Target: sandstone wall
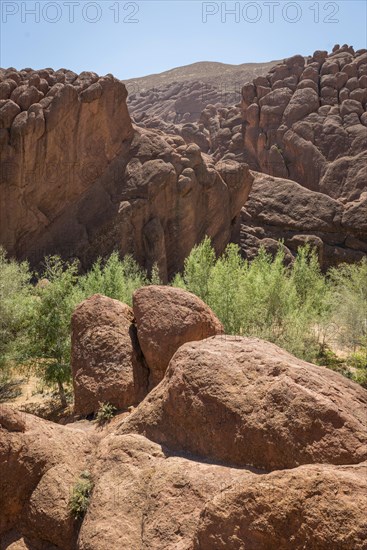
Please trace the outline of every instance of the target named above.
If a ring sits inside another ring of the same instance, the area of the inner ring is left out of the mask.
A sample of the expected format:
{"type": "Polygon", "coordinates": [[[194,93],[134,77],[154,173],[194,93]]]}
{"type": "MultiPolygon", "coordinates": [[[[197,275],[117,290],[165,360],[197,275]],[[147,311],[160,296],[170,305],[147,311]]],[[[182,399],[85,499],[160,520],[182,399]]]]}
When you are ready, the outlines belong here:
{"type": "Polygon", "coordinates": [[[100,78],[94,73],[83,73],[79,75],[63,69],[55,72],[50,69],[38,71],[27,70],[18,72],[11,70],[1,71],[0,94],[1,185],[0,228],[1,242],[10,253],[27,254],[28,249],[56,218],[86,191],[99,174],[103,172],[111,161],[120,152],[123,142],[132,137],[133,129],[126,105],[127,92],[124,85],[111,75],[100,78]]]}
{"type": "Polygon", "coordinates": [[[0,93],[1,155],[1,207],[0,242],[10,253],[36,264],[47,254],[60,254],[66,258],[78,257],[86,268],[99,256],[103,256],[117,249],[123,254],[130,253],[148,270],[157,262],[163,281],[181,268],[192,247],[208,233],[219,253],[230,239],[242,206],[246,200],[253,179],[245,165],[234,162],[216,167],[213,159],[202,155],[197,144],[188,145],[178,136],[166,136],[159,130],[134,129],[127,110],[125,86],[111,75],[101,78],[93,73],[76,74],[66,70],[16,71],[10,69],[1,71],[0,93]]]}

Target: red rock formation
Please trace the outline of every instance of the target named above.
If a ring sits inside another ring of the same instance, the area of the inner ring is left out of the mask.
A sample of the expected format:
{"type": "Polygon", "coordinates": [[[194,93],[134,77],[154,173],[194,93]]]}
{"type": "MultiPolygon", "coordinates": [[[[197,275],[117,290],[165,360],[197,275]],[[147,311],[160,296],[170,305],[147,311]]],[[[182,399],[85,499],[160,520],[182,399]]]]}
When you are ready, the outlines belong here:
{"type": "Polygon", "coordinates": [[[130,307],[116,300],[97,294],[79,304],[72,315],[72,355],[71,364],[73,377],[74,395],[74,407],[76,414],[87,415],[98,411],[100,402],[108,402],[119,410],[126,409],[130,406],[136,405],[145,397],[148,387],[148,371],[145,365],[137,339],[133,313],[130,307]]]}
{"type": "Polygon", "coordinates": [[[11,70],[1,70],[0,97],[1,184],[0,227],[1,243],[12,253],[28,255],[32,246],[37,248],[38,238],[48,231],[49,226],[66,209],[70,208],[79,197],[88,190],[95,179],[105,171],[111,161],[121,152],[124,142],[132,137],[133,129],[126,105],[127,92],[125,86],[111,75],[100,78],[94,73],[83,73],[79,75],[62,69],[56,72],[49,70],[16,72],[11,70]]]}
{"type": "Polygon", "coordinates": [[[249,479],[231,487],[216,495],[214,499],[207,504],[202,513],[194,546],[194,550],[241,550],[245,548],[254,549],[273,549],[292,550],[297,548],[364,550],[366,541],[366,530],[363,511],[367,486],[367,462],[359,465],[348,466],[308,465],[284,472],[277,472],[257,478],[256,483],[249,479]]]}
{"type": "Polygon", "coordinates": [[[268,83],[266,90],[256,82],[246,84],[242,91],[242,108],[245,121],[244,144],[253,159],[253,167],[272,175],[292,179],[312,190],[323,192],[333,197],[350,201],[358,198],[364,188],[362,169],[364,161],[362,155],[366,149],[366,122],[364,117],[367,95],[365,74],[367,69],[367,53],[364,49],[356,52],[351,48],[343,48],[334,51],[330,54],[317,52],[305,62],[303,56],[295,56],[272,68],[265,79],[268,83]],[[360,165],[349,182],[345,184],[348,162],[360,165]],[[338,174],[343,166],[345,177],[331,178],[334,163],[338,163],[338,174]]]}
{"type": "Polygon", "coordinates": [[[78,532],[78,526],[71,516],[68,505],[71,489],[77,478],[79,473],[88,467],[88,457],[92,448],[90,439],[81,430],[72,430],[27,414],[12,411],[10,407],[1,404],[0,421],[0,510],[0,540],[2,544],[3,534],[16,528],[20,530],[22,535],[29,539],[33,549],[33,542],[37,548],[41,547],[74,548],[78,532]]]}
{"type": "MultiPolygon", "coordinates": [[[[132,412],[114,419],[109,426],[101,430],[81,430],[78,423],[63,427],[4,406],[0,407],[0,548],[19,550],[105,550],[112,548],[167,550],[190,548],[197,550],[258,548],[297,548],[364,549],[366,536],[364,506],[366,483],[367,432],[365,411],[367,400],[365,390],[335,372],[300,361],[272,344],[255,339],[217,336],[198,342],[186,343],[177,350],[162,381],[132,412]],[[85,516],[76,521],[70,513],[69,499],[76,482],[87,469],[94,485],[85,516]],[[256,470],[250,464],[263,467],[256,470]]],[[[125,305],[96,295],[80,305],[74,316],[74,329],[80,335],[84,361],[89,349],[99,368],[105,359],[107,365],[129,347],[130,373],[135,363],[125,334],[131,313],[125,305]]],[[[161,308],[161,314],[166,314],[169,301],[162,287],[152,287],[151,291],[161,308]]],[[[153,342],[157,335],[154,323],[149,332],[148,323],[137,317],[138,328],[143,322],[147,341],[153,342]]],[[[158,362],[166,357],[167,347],[162,335],[162,348],[155,350],[158,362]]],[[[167,325],[168,339],[176,327],[167,325]]],[[[198,309],[205,321],[210,312],[198,309]]],[[[111,390],[106,376],[106,393],[111,390]]]]}
{"type": "Polygon", "coordinates": [[[363,212],[367,202],[349,203],[345,203],[322,193],[309,190],[290,180],[254,172],[255,179],[249,199],[243,209],[241,219],[240,242],[243,255],[250,260],[256,256],[261,245],[273,255],[278,249],[280,239],[284,242],[287,261],[291,262],[299,247],[307,242],[317,250],[321,266],[326,269],[339,263],[361,260],[367,254],[367,211],[363,212]]]}
{"type": "Polygon", "coordinates": [[[367,460],[366,416],[365,412],[367,391],[326,368],[314,366],[298,359],[273,344],[255,339],[226,336],[216,336],[206,340],[184,344],[173,357],[163,380],[119,427],[119,433],[137,432],[172,449],[184,451],[216,461],[239,466],[252,466],[269,470],[291,468],[311,463],[350,464],[367,460]]]}
{"type": "Polygon", "coordinates": [[[200,148],[195,144],[187,145],[180,136],[165,136],[160,132],[133,128],[126,107],[126,90],[123,84],[110,76],[100,78],[93,73],[83,73],[78,76],[67,71],[2,71],[1,92],[5,98],[0,113],[5,113],[2,124],[2,185],[0,225],[0,242],[11,253],[38,263],[46,253],[59,253],[68,258],[78,256],[86,267],[99,256],[108,254],[117,249],[123,254],[130,253],[148,270],[157,262],[163,280],[177,272],[193,246],[208,233],[219,253],[230,240],[234,223],[248,195],[253,180],[245,165],[230,166],[236,176],[226,181],[215,168],[213,160],[201,154],[200,148]],[[32,87],[35,82],[40,94],[47,94],[42,100],[32,95],[32,101],[41,101],[18,113],[26,105],[20,100],[32,87]],[[10,95],[23,106],[13,102],[10,95]],[[9,115],[14,112],[14,121],[9,115]]]}
{"type": "Polygon", "coordinates": [[[138,329],[138,337],[141,348],[150,371],[150,388],[156,386],[163,378],[171,358],[181,345],[187,342],[201,340],[213,335],[224,333],[223,327],[209,307],[195,295],[180,289],[164,286],[156,286],[152,285],[137,290],[133,296],[133,310],[138,329]]]}
{"type": "MultiPolygon", "coordinates": [[[[340,213],[332,224],[333,228],[324,233],[324,214],[329,220],[332,210],[315,212],[316,204],[328,202],[317,195],[304,192],[297,186],[277,181],[275,197],[265,183],[271,184],[271,180],[262,177],[262,185],[254,185],[252,198],[246,208],[242,231],[242,245],[245,256],[251,257],[257,248],[257,241],[295,238],[295,227],[302,237],[310,233],[323,241],[325,268],[343,261],[354,262],[367,254],[366,214],[367,194],[366,179],[367,121],[365,112],[367,99],[367,50],[355,51],[350,47],[334,48],[333,53],[317,52],[306,61],[302,56],[294,56],[272,69],[265,79],[268,83],[266,87],[257,79],[242,88],[242,110],[245,121],[244,138],[246,158],[251,167],[271,175],[295,181],[314,192],[322,193],[335,200],[334,206],[340,213]],[[297,202],[304,203],[307,197],[308,206],[304,225],[303,219],[291,205],[297,202]],[[254,211],[257,205],[265,203],[268,215],[260,214],[261,220],[254,211]],[[289,203],[281,198],[289,193],[292,199],[289,203]]],[[[294,240],[290,248],[294,253],[295,245],[294,240]]]]}

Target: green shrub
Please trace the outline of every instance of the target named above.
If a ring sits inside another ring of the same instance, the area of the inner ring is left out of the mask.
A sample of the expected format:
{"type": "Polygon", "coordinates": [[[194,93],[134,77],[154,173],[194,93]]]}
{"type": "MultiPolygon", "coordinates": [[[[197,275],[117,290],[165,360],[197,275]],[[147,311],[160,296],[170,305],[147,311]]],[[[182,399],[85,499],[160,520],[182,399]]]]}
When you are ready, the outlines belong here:
{"type": "Polygon", "coordinates": [[[8,368],[13,364],[20,363],[27,356],[29,347],[31,342],[31,329],[33,314],[33,310],[36,302],[34,288],[31,283],[32,274],[26,261],[19,263],[12,259],[8,259],[4,250],[0,246],[0,380],[8,381],[8,368]]]}
{"type": "Polygon", "coordinates": [[[200,245],[194,247],[188,257],[185,261],[184,268],[183,280],[177,279],[179,286],[183,286],[187,288],[208,304],[209,292],[209,283],[212,270],[215,264],[215,252],[211,245],[210,239],[207,236],[200,245]]]}
{"type": "Polygon", "coordinates": [[[33,315],[30,333],[32,337],[32,343],[30,347],[30,356],[29,363],[46,385],[57,385],[62,406],[67,406],[64,384],[71,381],[70,356],[70,329],[71,315],[75,307],[80,300],[80,294],[77,289],[78,267],[76,263],[64,263],[58,256],[46,258],[43,276],[48,280],[48,284],[36,288],[38,297],[33,315]]]}
{"type": "Polygon", "coordinates": [[[332,292],[331,299],[331,316],[336,325],[339,327],[338,334],[339,343],[347,348],[356,350],[364,345],[367,340],[367,258],[356,264],[343,264],[329,271],[329,275],[332,292]]]}
{"type": "Polygon", "coordinates": [[[89,504],[93,488],[93,483],[91,478],[91,474],[87,471],[81,473],[79,478],[73,487],[71,493],[69,501],[69,509],[71,513],[75,519],[79,519],[83,517],[87,511],[89,504]]]}
{"type": "Polygon", "coordinates": [[[274,258],[262,248],[255,259],[250,263],[241,258],[238,245],[232,244],[228,245],[223,255],[216,260],[214,251],[207,237],[201,244],[195,247],[186,261],[183,274],[175,277],[172,284],[188,290],[200,296],[213,310],[222,322],[227,333],[254,336],[268,340],[277,344],[298,356],[311,361],[315,360],[318,348],[318,336],[314,327],[324,321],[328,292],[325,279],[320,270],[316,253],[308,245],[301,249],[292,267],[288,269],[284,263],[284,248],[280,246],[274,258]]]}
{"type": "Polygon", "coordinates": [[[112,419],[115,414],[117,409],[112,404],[108,403],[104,403],[100,402],[99,405],[99,409],[96,415],[96,423],[101,426],[107,423],[112,419]]]}
{"type": "Polygon", "coordinates": [[[367,369],[367,346],[363,348],[361,348],[348,356],[348,364],[352,367],[356,369],[367,369]]]}
{"type": "MultiPolygon", "coordinates": [[[[129,255],[125,256],[122,261],[117,252],[113,252],[104,264],[101,259],[97,260],[88,273],[79,278],[78,285],[81,294],[84,298],[88,298],[94,294],[99,293],[111,298],[119,300],[130,305],[132,304],[132,294],[137,289],[149,283],[148,279],[135,260],[129,255]]],[[[157,274],[155,270],[154,275],[156,280],[157,274]]]]}

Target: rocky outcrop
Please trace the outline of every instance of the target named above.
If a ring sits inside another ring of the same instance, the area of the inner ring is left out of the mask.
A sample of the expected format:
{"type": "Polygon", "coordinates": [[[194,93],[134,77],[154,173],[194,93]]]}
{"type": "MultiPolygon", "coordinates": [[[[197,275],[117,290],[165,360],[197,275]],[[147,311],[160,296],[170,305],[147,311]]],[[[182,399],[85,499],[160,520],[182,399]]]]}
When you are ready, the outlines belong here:
{"type": "Polygon", "coordinates": [[[91,184],[121,151],[124,142],[132,137],[133,129],[126,105],[127,92],[125,86],[111,75],[100,77],[94,73],[84,72],[79,75],[64,69],[57,71],[49,69],[37,71],[28,70],[20,71],[9,69],[0,71],[0,104],[1,180],[0,229],[1,243],[11,253],[27,255],[31,253],[30,247],[38,248],[38,235],[47,231],[50,224],[79,197],[88,190],[91,184]]]}
{"type": "Polygon", "coordinates": [[[119,410],[126,409],[130,406],[137,405],[146,395],[148,388],[148,371],[138,343],[133,313],[130,307],[118,301],[97,294],[79,304],[72,315],[72,356],[71,363],[74,391],[74,409],[76,414],[87,415],[97,412],[101,403],[109,403],[119,410]]]}
{"type": "Polygon", "coordinates": [[[182,265],[194,245],[206,235],[210,236],[217,251],[223,250],[230,239],[240,210],[239,205],[242,201],[246,201],[253,179],[245,165],[237,163],[235,169],[236,177],[232,179],[224,179],[211,158],[201,155],[199,146],[192,144],[187,146],[181,138],[167,138],[146,131],[136,135],[136,141],[132,145],[133,155],[125,170],[126,182],[121,194],[121,213],[125,214],[120,234],[122,252],[132,252],[139,262],[149,270],[155,261],[158,265],[163,281],[174,274],[182,265]],[[131,234],[136,242],[131,243],[131,234]]]}
{"type": "Polygon", "coordinates": [[[202,340],[213,335],[224,333],[223,326],[211,310],[203,301],[193,294],[180,289],[166,286],[156,286],[152,285],[137,290],[133,296],[133,310],[137,327],[138,340],[150,371],[150,378],[149,382],[150,388],[154,387],[162,380],[171,359],[180,346],[187,342],[202,340]]]}
{"type": "MultiPolygon", "coordinates": [[[[133,129],[126,107],[126,91],[124,85],[111,76],[100,78],[91,73],[76,75],[67,71],[2,72],[4,94],[8,94],[9,81],[15,90],[37,80],[37,74],[47,97],[20,114],[1,131],[5,140],[1,155],[2,169],[2,183],[0,227],[1,243],[9,252],[37,264],[44,255],[57,252],[66,258],[79,258],[85,268],[98,257],[107,255],[117,248],[122,256],[130,252],[148,272],[157,262],[163,282],[179,270],[193,246],[207,234],[211,237],[217,251],[221,252],[230,239],[242,205],[246,200],[253,180],[244,164],[230,165],[236,177],[225,179],[217,169],[213,158],[201,154],[200,147],[194,143],[188,145],[180,136],[166,136],[160,131],[133,129]],[[40,80],[48,75],[50,90],[40,80]],[[34,177],[36,168],[41,169],[41,174],[34,177]],[[50,176],[46,169],[54,170],[50,176]]],[[[3,100],[9,106],[12,98],[3,100]]]]}
{"type": "Polygon", "coordinates": [[[246,201],[253,179],[245,165],[239,163],[235,164],[236,177],[225,182],[210,157],[202,155],[198,146],[185,144],[182,138],[177,137],[167,138],[159,133],[146,130],[137,130],[125,157],[118,157],[112,162],[104,175],[92,185],[86,193],[66,210],[37,239],[38,259],[51,250],[59,250],[65,254],[79,257],[86,267],[99,256],[106,256],[116,249],[123,255],[130,253],[149,272],[156,262],[161,278],[164,282],[181,268],[185,259],[195,244],[203,239],[206,234],[210,236],[217,252],[221,252],[229,241],[236,224],[242,204],[246,201]]]}
{"type": "Polygon", "coordinates": [[[241,219],[240,242],[243,255],[250,260],[256,256],[261,245],[271,254],[275,254],[279,247],[279,241],[283,240],[286,261],[291,262],[296,254],[298,247],[307,243],[317,250],[321,267],[325,270],[342,262],[357,262],[367,254],[367,234],[365,224],[366,217],[363,206],[367,199],[367,194],[363,195],[358,203],[345,203],[322,193],[309,190],[290,180],[253,172],[255,177],[250,196],[242,211],[241,219]]]}
{"type": "MultiPolygon", "coordinates": [[[[81,428],[78,422],[64,427],[3,406],[0,410],[0,540],[1,548],[41,550],[105,550],[109,548],[168,550],[191,548],[206,550],[230,548],[298,548],[363,549],[365,542],[364,504],[366,488],[367,435],[365,409],[367,391],[335,372],[300,361],[272,344],[255,339],[216,336],[199,342],[186,343],[177,350],[161,383],[130,413],[123,413],[103,429],[81,428]],[[93,488],[85,516],[77,520],[70,514],[69,499],[76,482],[87,469],[93,488]]],[[[82,319],[84,327],[95,327],[92,307],[82,319]]],[[[109,300],[105,315],[116,321],[115,306],[109,300]]],[[[125,323],[126,307],[119,303],[121,325],[125,323]]],[[[102,333],[100,349],[106,339],[102,333]]],[[[90,303],[101,300],[95,296],[90,303]]]]}
{"type": "Polygon", "coordinates": [[[321,220],[325,214],[329,221],[333,208],[326,212],[324,206],[322,212],[315,212],[313,205],[321,201],[320,195],[305,194],[300,187],[288,183],[282,186],[282,198],[277,184],[273,199],[273,190],[267,189],[266,180],[272,188],[271,180],[263,177],[261,186],[255,186],[245,211],[241,239],[244,255],[251,258],[258,249],[258,243],[262,240],[267,247],[274,249],[274,241],[283,237],[292,253],[309,233],[321,240],[320,247],[324,250],[325,268],[343,261],[354,262],[367,254],[365,221],[366,213],[366,181],[367,120],[365,111],[367,99],[367,50],[355,51],[349,46],[336,46],[331,54],[316,52],[306,60],[301,56],[295,56],[272,68],[266,77],[245,84],[242,91],[242,110],[244,119],[243,138],[246,160],[253,169],[278,177],[294,181],[313,192],[322,193],[340,203],[337,208],[341,213],[336,218],[331,234],[325,234],[316,219],[321,220]],[[309,208],[304,221],[292,207],[297,202],[303,203],[308,197],[309,208]],[[259,218],[256,213],[260,204],[264,204],[268,214],[261,213],[259,218]],[[292,197],[281,206],[280,202],[288,192],[292,197]],[[301,238],[291,230],[296,226],[301,238]],[[293,227],[289,227],[291,217],[293,227]]]}
{"type": "MultiPolygon", "coordinates": [[[[367,139],[366,118],[367,82],[366,78],[367,54],[365,50],[354,51],[350,46],[336,46],[332,53],[316,52],[311,57],[295,56],[273,66],[268,74],[257,76],[242,87],[242,110],[230,96],[216,97],[212,89],[205,97],[201,94],[203,109],[200,115],[187,113],[187,120],[167,118],[165,112],[152,118],[145,112],[139,123],[161,128],[168,132],[182,136],[187,143],[196,143],[203,152],[211,154],[217,160],[233,160],[249,164],[251,168],[269,175],[294,181],[313,192],[324,194],[339,202],[343,212],[341,226],[337,220],[330,236],[314,223],[310,234],[310,224],[293,216],[297,231],[293,232],[286,222],[292,215],[291,211],[282,219],[279,210],[275,226],[273,216],[262,223],[248,215],[253,202],[268,204],[271,193],[262,185],[263,197],[258,189],[253,188],[250,203],[246,204],[240,239],[244,257],[251,258],[257,253],[260,243],[273,253],[278,247],[278,239],[287,240],[287,260],[291,261],[299,246],[308,240],[323,254],[323,268],[343,262],[355,262],[367,254],[365,238],[366,197],[365,174],[367,139]]],[[[158,109],[169,95],[165,96],[163,92],[153,99],[153,108],[158,109]]],[[[298,192],[300,203],[305,199],[299,186],[293,185],[291,194],[294,198],[298,192]]],[[[309,194],[310,212],[305,218],[313,217],[312,206],[318,199],[309,194]]],[[[182,92],[183,83],[176,83],[178,98],[182,92]]],[[[136,105],[143,101],[136,94],[136,105]]],[[[147,98],[151,92],[143,91],[147,98]]]]}
{"type": "Polygon", "coordinates": [[[295,56],[272,68],[265,79],[266,86],[256,80],[244,86],[242,92],[242,109],[245,122],[244,145],[253,158],[253,167],[271,175],[289,178],[314,191],[320,191],[333,197],[356,201],[364,188],[363,165],[365,161],[361,155],[365,152],[367,134],[364,114],[367,98],[367,50],[354,51],[352,47],[336,48],[329,56],[326,52],[316,52],[306,60],[301,56],[295,56]],[[347,172],[353,163],[354,176],[347,172]],[[351,181],[346,183],[349,175],[351,181]]]}
{"type": "Polygon", "coordinates": [[[348,464],[361,462],[367,458],[366,418],[364,410],[366,403],[366,391],[324,367],[317,367],[299,360],[272,344],[255,339],[224,336],[217,336],[200,342],[184,344],[173,357],[163,381],[120,426],[120,433],[137,432],[168,447],[237,466],[252,466],[269,470],[293,468],[302,464],[315,463],[348,464]]]}
{"type": "Polygon", "coordinates": [[[229,488],[218,494],[205,507],[201,514],[199,526],[194,546],[195,550],[240,550],[248,548],[292,550],[298,548],[364,550],[366,540],[366,528],[363,513],[363,505],[367,488],[367,463],[351,466],[307,465],[285,472],[277,472],[264,476],[259,476],[254,484],[251,478],[229,488]]]}

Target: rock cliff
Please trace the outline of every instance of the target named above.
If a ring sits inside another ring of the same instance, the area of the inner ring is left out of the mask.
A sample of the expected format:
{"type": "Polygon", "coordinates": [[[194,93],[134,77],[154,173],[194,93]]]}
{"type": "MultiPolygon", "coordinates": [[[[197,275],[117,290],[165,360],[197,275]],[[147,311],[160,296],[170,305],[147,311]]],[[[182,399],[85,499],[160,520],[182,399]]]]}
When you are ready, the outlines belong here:
{"type": "Polygon", "coordinates": [[[94,73],[75,74],[67,70],[22,71],[18,72],[8,69],[1,72],[0,94],[1,154],[1,192],[0,243],[12,254],[36,264],[45,254],[58,253],[67,258],[78,257],[86,268],[99,256],[104,256],[116,249],[122,254],[130,253],[148,270],[157,262],[163,281],[178,271],[193,246],[207,234],[211,237],[218,252],[222,251],[230,239],[241,209],[247,198],[253,180],[246,165],[234,162],[216,167],[213,158],[204,155],[196,144],[188,145],[180,136],[166,136],[160,131],[134,128],[127,110],[125,85],[110,75],[100,78],[94,73]]]}

